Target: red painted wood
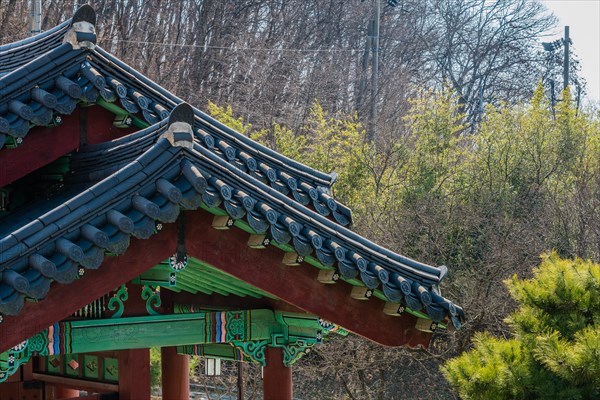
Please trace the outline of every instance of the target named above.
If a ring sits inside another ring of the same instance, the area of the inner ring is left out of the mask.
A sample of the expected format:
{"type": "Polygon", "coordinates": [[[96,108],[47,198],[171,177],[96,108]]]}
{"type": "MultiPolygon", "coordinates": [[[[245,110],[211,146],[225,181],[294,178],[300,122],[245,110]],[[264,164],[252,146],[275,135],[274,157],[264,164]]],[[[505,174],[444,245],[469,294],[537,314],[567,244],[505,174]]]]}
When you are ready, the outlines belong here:
{"type": "Polygon", "coordinates": [[[71,378],[65,376],[55,375],[38,372],[33,372],[32,379],[34,381],[44,382],[48,386],[56,386],[97,393],[108,393],[110,394],[118,392],[118,385],[113,383],[101,382],[83,379],[76,377],[71,378]]]}
{"type": "Polygon", "coordinates": [[[46,395],[48,399],[57,400],[76,398],[79,397],[79,390],[77,389],[69,388],[61,386],[51,385],[46,385],[46,395]]]}
{"type": "Polygon", "coordinates": [[[80,396],[82,397],[77,396],[72,398],[66,399],[64,400],[102,400],[103,396],[102,394],[90,394],[92,395],[80,396]]]}
{"type": "Polygon", "coordinates": [[[109,111],[99,106],[94,105],[81,110],[83,113],[87,113],[86,138],[87,143],[91,144],[100,143],[124,136],[140,129],[134,126],[128,128],[118,128],[113,126],[115,115],[109,111]]]}
{"type": "Polygon", "coordinates": [[[85,136],[85,141],[90,144],[99,143],[117,138],[136,131],[136,127],[124,129],[113,127],[114,114],[98,106],[83,108],[78,107],[71,115],[61,116],[63,123],[57,127],[36,127],[30,130],[25,137],[22,145],[14,149],[0,148],[0,188],[44,166],[79,147],[81,134],[85,136]],[[80,133],[84,126],[86,132],[80,133]]]}
{"type": "Polygon", "coordinates": [[[35,360],[30,360],[30,361],[26,363],[21,366],[22,378],[23,381],[28,381],[33,379],[32,375],[33,373],[33,365],[35,360]]]}
{"type": "Polygon", "coordinates": [[[13,400],[20,400],[20,392],[22,388],[22,382],[5,382],[0,385],[0,399],[13,400]]]}
{"type": "MultiPolygon", "coordinates": [[[[141,294],[144,286],[129,283],[125,286],[127,287],[128,297],[125,308],[121,317],[144,316],[148,315],[146,307],[146,300],[143,299],[141,294]]],[[[159,312],[163,313],[162,310],[159,312]]]]}
{"type": "Polygon", "coordinates": [[[30,130],[26,136],[22,145],[14,149],[0,148],[0,187],[4,186],[34,171],[68,153],[76,149],[79,145],[79,115],[77,109],[71,116],[64,116],[62,125],[58,128],[42,127],[37,127],[30,130]]]}
{"type": "Polygon", "coordinates": [[[133,350],[125,350],[119,351],[119,399],[150,400],[150,354],[149,349],[137,349],[133,350]]]}
{"type": "Polygon", "coordinates": [[[189,381],[189,355],[178,355],[175,347],[162,347],[161,352],[162,389],[162,396],[163,400],[178,400],[190,398],[189,381]]]}
{"type": "Polygon", "coordinates": [[[292,267],[281,264],[283,252],[273,246],[260,250],[247,247],[248,234],[238,229],[216,230],[211,227],[212,215],[204,212],[185,212],[186,222],[186,246],[191,255],[235,276],[240,279],[278,297],[289,304],[337,324],[355,333],[378,343],[389,346],[427,347],[432,334],[419,331],[415,327],[417,318],[409,314],[394,317],[386,315],[382,312],[384,302],[374,298],[367,301],[354,300],[350,296],[352,286],[341,282],[331,285],[322,284],[317,281],[318,269],[305,263],[292,267]]]}
{"type": "Polygon", "coordinates": [[[292,400],[293,393],[292,372],[291,367],[286,367],[283,363],[283,352],[282,348],[273,347],[267,346],[265,353],[266,365],[263,369],[263,388],[264,400],[292,400]]]}
{"type": "Polygon", "coordinates": [[[5,351],[46,328],[55,322],[64,319],[79,309],[105,294],[121,284],[127,282],[171,255],[176,247],[177,228],[175,224],[167,224],[162,231],[149,240],[139,240],[132,238],[128,251],[123,255],[116,257],[106,257],[102,266],[97,270],[88,270],[82,278],[67,285],[53,283],[50,292],[42,302],[26,304],[20,314],[16,317],[6,316],[4,322],[0,326],[0,352],[5,351]]]}

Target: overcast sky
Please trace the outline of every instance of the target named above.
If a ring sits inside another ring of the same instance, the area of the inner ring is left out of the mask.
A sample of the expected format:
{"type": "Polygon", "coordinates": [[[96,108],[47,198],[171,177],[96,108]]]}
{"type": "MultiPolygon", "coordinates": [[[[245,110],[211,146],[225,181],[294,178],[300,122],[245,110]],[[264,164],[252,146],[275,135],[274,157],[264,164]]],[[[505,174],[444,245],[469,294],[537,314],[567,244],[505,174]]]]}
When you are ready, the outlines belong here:
{"type": "Polygon", "coordinates": [[[570,36],[573,42],[573,48],[575,52],[579,57],[581,61],[581,72],[587,83],[588,98],[593,101],[600,102],[600,0],[542,0],[546,7],[551,11],[559,18],[559,28],[555,31],[553,36],[548,37],[543,41],[550,41],[561,38],[564,34],[564,25],[570,26],[570,36]]]}

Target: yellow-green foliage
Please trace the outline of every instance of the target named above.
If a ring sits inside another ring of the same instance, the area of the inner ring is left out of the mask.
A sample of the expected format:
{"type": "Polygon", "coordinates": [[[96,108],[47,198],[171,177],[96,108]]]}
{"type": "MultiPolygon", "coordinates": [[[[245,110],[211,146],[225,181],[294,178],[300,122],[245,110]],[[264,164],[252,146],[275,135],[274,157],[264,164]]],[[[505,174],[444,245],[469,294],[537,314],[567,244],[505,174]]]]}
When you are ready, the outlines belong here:
{"type": "Polygon", "coordinates": [[[336,171],[340,177],[334,188],[336,197],[353,209],[357,228],[362,233],[409,256],[429,263],[450,265],[450,272],[444,288],[481,317],[473,321],[481,330],[497,324],[498,310],[508,309],[500,281],[515,271],[526,272],[536,261],[536,255],[553,248],[557,251],[547,255],[532,281],[511,280],[508,286],[521,307],[508,320],[515,336],[512,340],[495,339],[488,335],[478,335],[473,350],[447,364],[444,373],[464,398],[481,399],[574,399],[599,398],[600,356],[600,298],[598,265],[577,259],[569,261],[559,258],[579,256],[600,259],[600,226],[598,214],[600,206],[600,115],[598,111],[577,109],[567,89],[553,111],[540,83],[530,103],[489,105],[477,127],[466,126],[457,97],[450,91],[425,93],[412,101],[410,110],[390,141],[374,145],[364,143],[364,131],[354,115],[331,114],[315,102],[304,126],[296,132],[277,124],[257,133],[241,120],[233,117],[230,108],[215,111],[217,118],[284,154],[325,172],[336,171]]]}
{"type": "Polygon", "coordinates": [[[319,103],[315,102],[311,108],[307,123],[303,130],[307,145],[307,151],[303,159],[307,164],[318,170],[329,172],[335,171],[340,176],[335,186],[335,194],[343,202],[350,204],[358,203],[362,194],[369,190],[365,170],[364,157],[369,151],[369,145],[364,142],[365,133],[357,119],[357,115],[332,115],[324,110],[319,103]]]}
{"type": "Polygon", "coordinates": [[[250,133],[251,138],[285,155],[290,158],[300,161],[307,151],[307,146],[306,137],[302,134],[297,135],[291,130],[280,124],[274,123],[272,126],[270,131],[265,129],[250,133]]]}
{"type": "MultiPolygon", "coordinates": [[[[524,229],[518,224],[531,224],[533,218],[543,218],[549,205],[554,207],[552,218],[538,222],[547,226],[543,237],[550,245],[536,250],[535,255],[548,248],[555,248],[563,255],[578,254],[587,228],[563,221],[577,221],[582,210],[573,206],[580,202],[581,191],[599,190],[596,176],[600,175],[600,129],[598,118],[576,108],[567,90],[553,112],[540,84],[529,104],[488,106],[483,119],[474,131],[465,125],[458,98],[452,91],[426,92],[411,102],[411,107],[398,131],[396,140],[376,147],[364,142],[364,130],[355,115],[331,114],[315,102],[303,127],[295,132],[278,123],[258,132],[233,115],[231,107],[221,108],[209,103],[209,112],[225,123],[283,154],[324,172],[336,172],[340,177],[334,188],[335,197],[352,208],[360,230],[366,225],[382,232],[392,232],[402,225],[399,241],[403,252],[432,263],[443,263],[458,267],[485,262],[485,253],[508,234],[501,229],[524,229]]],[[[586,212],[593,212],[591,202],[586,212]]]]}
{"type": "Polygon", "coordinates": [[[498,339],[486,334],[476,335],[473,349],[448,362],[441,371],[464,399],[519,399],[552,398],[587,399],[600,397],[600,265],[580,259],[562,259],[554,252],[542,257],[542,264],[535,270],[533,279],[522,280],[514,276],[505,282],[512,296],[521,306],[507,319],[516,335],[514,339],[498,339]]]}
{"type": "Polygon", "coordinates": [[[161,351],[159,347],[151,347],[150,350],[150,383],[151,387],[157,387],[161,386],[161,351]]]}
{"type": "Polygon", "coordinates": [[[218,120],[222,123],[235,130],[243,134],[248,134],[252,128],[252,124],[244,124],[243,118],[236,118],[234,117],[232,108],[229,104],[226,108],[221,107],[210,101],[208,103],[208,113],[218,120]]]}
{"type": "Polygon", "coordinates": [[[456,180],[460,178],[458,165],[465,159],[462,151],[465,139],[461,134],[465,128],[462,122],[464,117],[460,112],[458,103],[454,91],[445,90],[441,93],[429,92],[411,101],[411,110],[405,118],[411,137],[414,142],[411,156],[406,164],[406,179],[401,187],[405,194],[416,196],[431,193],[442,195],[446,188],[450,188],[456,180]]]}
{"type": "Polygon", "coordinates": [[[443,372],[450,381],[458,390],[463,399],[485,400],[528,399],[527,392],[523,386],[531,379],[529,368],[532,361],[531,355],[527,351],[523,351],[521,344],[515,340],[508,340],[498,339],[486,334],[481,333],[476,335],[473,341],[474,349],[464,354],[459,358],[452,359],[445,365],[443,372]]]}

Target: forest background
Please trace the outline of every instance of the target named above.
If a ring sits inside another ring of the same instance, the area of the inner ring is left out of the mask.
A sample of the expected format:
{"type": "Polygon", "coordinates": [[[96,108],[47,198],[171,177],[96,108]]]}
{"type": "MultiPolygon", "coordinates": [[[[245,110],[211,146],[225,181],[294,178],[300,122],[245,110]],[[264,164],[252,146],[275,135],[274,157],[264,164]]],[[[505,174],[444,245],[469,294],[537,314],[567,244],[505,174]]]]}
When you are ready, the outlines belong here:
{"type": "MultiPolygon", "coordinates": [[[[469,319],[459,331],[437,330],[429,350],[413,351],[383,348],[357,337],[336,338],[317,348],[295,366],[295,395],[299,398],[399,399],[455,397],[439,370],[440,364],[468,349],[476,332],[486,331],[498,337],[511,337],[504,319],[516,306],[502,282],[514,274],[528,278],[542,253],[553,249],[561,256],[600,260],[600,115],[597,109],[582,107],[578,94],[585,95],[585,83],[578,75],[578,59],[571,59],[571,91],[562,92],[562,51],[544,52],[540,37],[557,23],[540,2],[529,0],[402,0],[394,7],[382,2],[379,48],[371,41],[373,1],[347,0],[91,0],[98,14],[98,44],[198,108],[206,110],[227,124],[285,154],[321,170],[339,174],[334,195],[354,210],[355,231],[397,252],[434,265],[448,265],[449,274],[442,286],[443,294],[463,306],[469,319]],[[379,71],[375,102],[378,114],[374,125],[370,125],[372,50],[379,51],[379,71]],[[374,141],[365,140],[367,129],[372,129],[374,141]]],[[[0,44],[27,37],[28,2],[21,0],[0,0],[0,44]]],[[[71,17],[74,1],[43,0],[43,30],[71,17]]],[[[261,373],[249,366],[248,395],[256,394],[261,373]]]]}

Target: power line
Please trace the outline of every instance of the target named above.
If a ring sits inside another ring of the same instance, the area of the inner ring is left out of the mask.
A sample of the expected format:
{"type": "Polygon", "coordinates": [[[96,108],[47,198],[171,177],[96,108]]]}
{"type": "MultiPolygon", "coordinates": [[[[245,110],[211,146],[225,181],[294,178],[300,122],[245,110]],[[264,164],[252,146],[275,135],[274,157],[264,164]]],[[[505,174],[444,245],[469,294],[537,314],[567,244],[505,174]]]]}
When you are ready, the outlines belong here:
{"type": "Polygon", "coordinates": [[[302,53],[303,52],[312,52],[316,53],[321,52],[325,52],[329,53],[336,52],[358,52],[364,50],[358,49],[303,49],[281,48],[263,48],[241,47],[211,46],[207,46],[191,44],[167,43],[131,40],[119,39],[102,39],[98,42],[117,42],[137,44],[146,45],[150,45],[166,47],[184,47],[208,49],[239,51],[286,52],[302,53]]]}

